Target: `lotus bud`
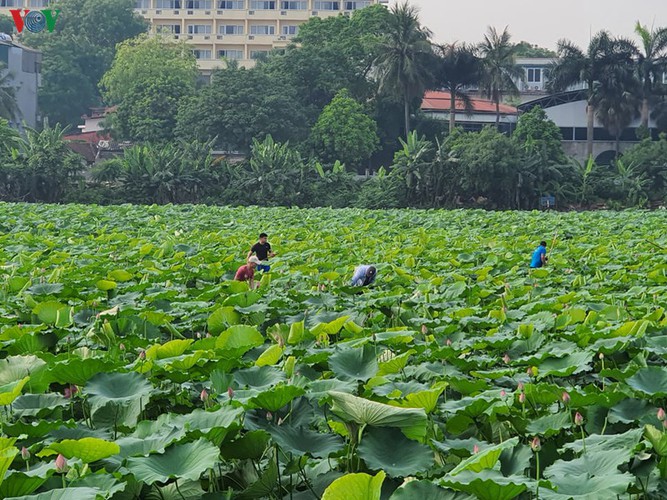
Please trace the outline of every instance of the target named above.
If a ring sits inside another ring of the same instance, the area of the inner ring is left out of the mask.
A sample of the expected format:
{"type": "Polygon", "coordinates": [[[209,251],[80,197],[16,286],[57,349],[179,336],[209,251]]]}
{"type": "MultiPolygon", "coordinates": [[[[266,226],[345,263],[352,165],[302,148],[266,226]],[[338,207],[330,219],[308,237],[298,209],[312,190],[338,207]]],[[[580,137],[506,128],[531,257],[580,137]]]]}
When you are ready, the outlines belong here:
{"type": "Polygon", "coordinates": [[[570,397],[569,393],[566,391],[564,391],[561,398],[564,404],[569,404],[571,398],[570,397]]]}
{"type": "Polygon", "coordinates": [[[61,454],[58,454],[58,455],[55,461],[55,467],[57,472],[59,473],[63,473],[67,471],[67,461],[65,457],[61,454]]]}
{"type": "Polygon", "coordinates": [[[578,412],[576,412],[574,419],[574,421],[575,425],[579,426],[583,425],[584,419],[582,415],[578,412]]]}
{"type": "Polygon", "coordinates": [[[208,391],[207,393],[206,389],[203,389],[200,394],[200,400],[204,402],[205,402],[208,400],[209,396],[208,391]]]}
{"type": "Polygon", "coordinates": [[[206,338],[210,338],[213,336],[208,332],[207,331],[206,338]]]}
{"type": "Polygon", "coordinates": [[[600,352],[598,356],[600,360],[603,360],[605,356],[604,357],[604,353],[600,352]]]}
{"type": "Polygon", "coordinates": [[[446,344],[449,347],[451,347],[452,343],[451,339],[447,339],[446,344]]]}
{"type": "Polygon", "coordinates": [[[271,412],[267,412],[266,417],[267,421],[271,421],[273,418],[273,416],[271,412]]]}
{"type": "Polygon", "coordinates": [[[511,359],[510,358],[508,354],[506,353],[502,358],[505,364],[509,364],[511,359]]]}
{"type": "Polygon", "coordinates": [[[424,336],[425,335],[428,333],[428,329],[426,325],[424,323],[421,327],[421,332],[424,336]]]}
{"type": "Polygon", "coordinates": [[[519,391],[523,391],[524,389],[524,384],[521,382],[519,382],[517,387],[519,391]]]}
{"type": "Polygon", "coordinates": [[[143,361],[144,359],[145,361],[146,355],[146,354],[144,350],[140,351],[139,355],[139,359],[143,361]]]}
{"type": "Polygon", "coordinates": [[[666,419],[666,414],[664,409],[663,408],[659,408],[657,412],[657,416],[658,420],[663,421],[667,420],[666,419]]]}
{"type": "Polygon", "coordinates": [[[196,338],[199,339],[203,338],[202,337],[201,333],[199,332],[196,333],[196,338]]]}
{"type": "Polygon", "coordinates": [[[475,444],[473,447],[473,454],[475,454],[479,453],[480,449],[478,445],[475,444]]]}
{"type": "Polygon", "coordinates": [[[227,392],[229,399],[233,399],[234,393],[232,387],[228,387],[227,392]]]}
{"type": "Polygon", "coordinates": [[[502,391],[501,389],[500,396],[503,398],[505,398],[507,394],[505,390],[503,389],[502,391]]]}
{"type": "Polygon", "coordinates": [[[119,348],[121,351],[125,351],[125,346],[122,342],[120,345],[119,343],[119,348]]]}
{"type": "Polygon", "coordinates": [[[25,461],[29,460],[31,455],[28,449],[24,446],[21,450],[21,456],[25,461]]]}
{"type": "Polygon", "coordinates": [[[537,437],[534,437],[530,445],[532,450],[535,452],[539,452],[541,449],[541,443],[539,437],[535,436],[537,437]]]}
{"type": "Polygon", "coordinates": [[[521,392],[519,396],[519,402],[522,404],[524,404],[526,400],[526,398],[525,393],[521,392]]]}

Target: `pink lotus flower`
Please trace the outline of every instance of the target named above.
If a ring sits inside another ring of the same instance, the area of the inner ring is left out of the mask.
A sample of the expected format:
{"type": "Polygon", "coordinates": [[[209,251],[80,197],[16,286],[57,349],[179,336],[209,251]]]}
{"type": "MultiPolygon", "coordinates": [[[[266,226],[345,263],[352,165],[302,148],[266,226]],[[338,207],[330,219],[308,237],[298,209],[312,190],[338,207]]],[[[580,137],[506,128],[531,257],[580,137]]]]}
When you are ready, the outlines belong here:
{"type": "Polygon", "coordinates": [[[561,398],[564,404],[569,404],[571,398],[570,397],[569,393],[565,391],[565,392],[562,393],[562,397],[561,398]]]}
{"type": "Polygon", "coordinates": [[[78,392],[78,388],[74,385],[70,385],[70,386],[65,388],[63,393],[65,398],[71,398],[78,392]]]}
{"type": "Polygon", "coordinates": [[[21,456],[25,461],[29,460],[31,455],[28,449],[24,446],[21,450],[21,456]]]}
{"type": "Polygon", "coordinates": [[[232,387],[228,387],[227,392],[229,399],[233,399],[234,393],[232,387]]]}
{"type": "Polygon", "coordinates": [[[475,454],[479,453],[480,449],[478,445],[475,444],[473,447],[473,454],[475,454]]]}
{"type": "Polygon", "coordinates": [[[502,358],[505,364],[509,364],[511,360],[508,354],[506,353],[502,358]]]}
{"type": "Polygon", "coordinates": [[[576,412],[574,419],[574,421],[575,425],[579,426],[583,425],[584,419],[582,415],[578,412],[576,412]]]}
{"type": "Polygon", "coordinates": [[[519,396],[519,402],[522,404],[524,404],[526,400],[526,398],[525,393],[521,392],[519,396]]]}
{"type": "Polygon", "coordinates": [[[663,421],[665,421],[666,417],[666,414],[664,409],[663,408],[659,408],[657,412],[657,416],[658,420],[663,421]]]}
{"type": "Polygon", "coordinates": [[[505,390],[501,390],[500,394],[501,398],[505,398],[507,395],[506,391],[505,390]]]}
{"type": "Polygon", "coordinates": [[[541,449],[541,443],[539,437],[535,436],[537,437],[534,437],[530,445],[532,450],[535,452],[539,452],[541,449]]]}
{"type": "Polygon", "coordinates": [[[208,400],[209,396],[208,391],[207,393],[206,389],[203,389],[200,394],[200,400],[204,402],[205,402],[208,400]]]}
{"type": "Polygon", "coordinates": [[[59,473],[63,473],[67,471],[67,461],[65,457],[61,454],[58,454],[58,455],[55,461],[55,467],[57,472],[59,473]]]}

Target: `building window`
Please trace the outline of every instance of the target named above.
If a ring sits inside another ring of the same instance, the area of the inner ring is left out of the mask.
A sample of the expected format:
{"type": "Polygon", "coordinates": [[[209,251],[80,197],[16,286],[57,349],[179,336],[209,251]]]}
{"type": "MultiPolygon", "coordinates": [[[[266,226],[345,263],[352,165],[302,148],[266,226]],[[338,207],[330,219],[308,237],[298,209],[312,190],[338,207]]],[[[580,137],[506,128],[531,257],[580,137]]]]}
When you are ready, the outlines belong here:
{"type": "Polygon", "coordinates": [[[211,34],[211,25],[189,25],[188,24],[187,29],[188,34],[211,34]]]}
{"type": "Polygon", "coordinates": [[[541,82],[541,69],[539,68],[528,68],[527,71],[527,81],[530,83],[537,83],[541,82]]]}
{"type": "Polygon", "coordinates": [[[159,9],[180,9],[182,5],[182,4],[181,0],[156,0],[156,8],[159,9]]]}
{"type": "Polygon", "coordinates": [[[315,1],[314,6],[314,10],[326,10],[335,11],[340,10],[340,1],[315,1]]]}
{"type": "Polygon", "coordinates": [[[231,60],[239,60],[243,59],[243,51],[234,49],[222,49],[218,51],[218,58],[223,58],[231,60]]]}
{"type": "MultiPolygon", "coordinates": [[[[28,7],[48,7],[49,5],[49,1],[51,0],[30,0],[28,4],[28,7]]],[[[135,8],[148,8],[146,7],[142,7],[138,6],[135,8]]],[[[146,0],[148,1],[145,3],[150,3],[150,0],[146,0]]],[[[142,3],[138,1],[137,1],[137,3],[142,3]]]]}
{"type": "Polygon", "coordinates": [[[245,9],[245,0],[218,0],[218,9],[225,10],[223,9],[232,10],[241,10],[245,9]]]}
{"type": "Polygon", "coordinates": [[[276,10],[276,0],[251,0],[250,5],[250,9],[261,10],[276,10]]]}
{"type": "Polygon", "coordinates": [[[275,35],[275,26],[271,25],[250,25],[250,35],[275,35]]]}
{"type": "Polygon", "coordinates": [[[344,8],[348,11],[361,9],[370,6],[372,2],[367,0],[365,1],[345,1],[344,4],[344,8]]]}
{"type": "Polygon", "coordinates": [[[169,34],[180,34],[181,32],[181,25],[179,24],[175,24],[171,25],[157,25],[156,28],[156,32],[158,33],[169,34]]]}
{"type": "Polygon", "coordinates": [[[282,0],[281,3],[281,10],[308,10],[308,5],[307,1],[297,0],[282,0]]]}
{"type": "Polygon", "coordinates": [[[211,0],[188,0],[185,2],[187,10],[188,9],[203,9],[210,10],[211,8],[211,0]]]}
{"type": "Polygon", "coordinates": [[[282,26],[282,34],[285,35],[297,35],[299,30],[299,26],[295,25],[284,25],[286,26],[282,26]]]}
{"type": "Polygon", "coordinates": [[[244,35],[244,25],[220,25],[218,32],[221,35],[244,35]]]}
{"type": "Polygon", "coordinates": [[[269,52],[268,50],[251,50],[250,53],[250,58],[253,59],[258,59],[267,56],[269,52]]]}
{"type": "Polygon", "coordinates": [[[22,6],[22,4],[20,5],[18,4],[22,1],[20,0],[0,0],[0,7],[15,7],[22,6]]]}
{"type": "Polygon", "coordinates": [[[196,59],[200,60],[207,59],[211,59],[211,50],[207,49],[193,49],[192,52],[196,59]]]}

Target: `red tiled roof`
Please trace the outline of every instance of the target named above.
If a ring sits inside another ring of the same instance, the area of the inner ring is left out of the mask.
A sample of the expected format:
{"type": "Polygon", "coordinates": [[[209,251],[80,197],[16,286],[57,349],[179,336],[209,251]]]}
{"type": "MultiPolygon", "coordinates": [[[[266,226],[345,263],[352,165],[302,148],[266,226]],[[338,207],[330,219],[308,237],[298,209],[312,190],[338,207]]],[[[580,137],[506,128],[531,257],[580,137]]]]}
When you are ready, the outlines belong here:
{"type": "MultiPolygon", "coordinates": [[[[444,91],[426,91],[421,107],[422,110],[448,112],[450,108],[450,92],[444,91]]],[[[496,113],[495,105],[492,101],[478,98],[471,98],[472,105],[474,113],[496,113]]],[[[501,103],[499,109],[501,114],[518,114],[517,108],[501,103]]],[[[456,98],[455,105],[457,111],[464,111],[465,108],[462,100],[456,98]]]]}
{"type": "Polygon", "coordinates": [[[102,140],[110,140],[109,136],[99,132],[85,132],[87,133],[75,134],[64,136],[64,140],[76,142],[83,142],[87,143],[96,144],[102,140]]]}

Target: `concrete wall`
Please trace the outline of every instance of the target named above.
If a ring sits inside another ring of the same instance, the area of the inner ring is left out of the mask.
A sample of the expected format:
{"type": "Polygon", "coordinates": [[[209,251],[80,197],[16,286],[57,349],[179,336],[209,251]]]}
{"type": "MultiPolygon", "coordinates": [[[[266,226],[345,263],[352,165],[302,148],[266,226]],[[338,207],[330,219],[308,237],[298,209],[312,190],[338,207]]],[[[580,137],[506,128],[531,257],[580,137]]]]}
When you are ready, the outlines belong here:
{"type": "Polygon", "coordinates": [[[5,72],[9,72],[12,84],[15,88],[15,95],[20,114],[11,121],[12,125],[21,130],[24,121],[28,127],[36,127],[38,120],[38,102],[37,95],[41,80],[40,74],[41,66],[41,53],[36,51],[24,49],[22,46],[1,44],[3,50],[8,50],[7,68],[5,72]]]}

